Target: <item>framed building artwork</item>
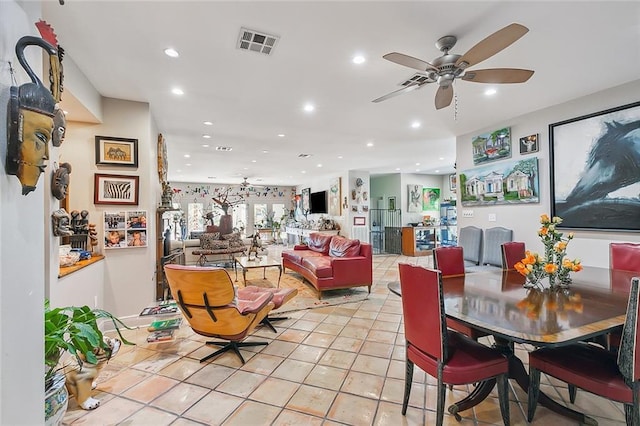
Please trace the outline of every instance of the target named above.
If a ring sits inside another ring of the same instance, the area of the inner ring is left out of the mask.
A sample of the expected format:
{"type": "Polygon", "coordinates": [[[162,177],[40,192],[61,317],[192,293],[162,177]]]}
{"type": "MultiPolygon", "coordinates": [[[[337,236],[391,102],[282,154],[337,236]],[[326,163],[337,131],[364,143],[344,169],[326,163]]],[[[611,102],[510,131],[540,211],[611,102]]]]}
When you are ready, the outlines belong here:
{"type": "Polygon", "coordinates": [[[135,211],[110,211],[104,212],[104,243],[105,249],[131,248],[134,247],[148,247],[147,232],[147,212],[142,210],[135,211]]]}
{"type": "Polygon", "coordinates": [[[549,124],[551,192],[551,214],[563,218],[561,228],[640,231],[640,201],[637,184],[640,176],[640,102],[629,104],[556,123],[549,124]]]}
{"type": "Polygon", "coordinates": [[[525,157],[525,159],[514,161],[501,162],[493,164],[462,171],[459,176],[459,190],[462,206],[475,206],[505,204],[539,203],[539,182],[538,157],[525,157]]]}
{"type": "Polygon", "coordinates": [[[138,168],[138,139],[121,138],[105,136],[95,136],[95,149],[96,165],[107,165],[138,168]]]}
{"type": "Polygon", "coordinates": [[[329,188],[328,199],[329,204],[328,207],[328,214],[334,216],[341,216],[341,178],[339,177],[332,181],[329,188]]]}
{"type": "Polygon", "coordinates": [[[422,193],[423,187],[420,185],[410,184],[407,186],[408,194],[408,206],[407,211],[410,213],[418,213],[422,212],[422,193]]]}
{"type": "Polygon", "coordinates": [[[539,141],[538,143],[539,135],[537,134],[533,134],[528,136],[520,138],[519,143],[520,154],[527,154],[534,153],[539,151],[539,141]]]}
{"type": "Polygon", "coordinates": [[[506,127],[487,133],[476,136],[472,139],[473,159],[474,165],[494,161],[511,157],[511,132],[509,127],[506,127]]]}
{"type": "Polygon", "coordinates": [[[94,174],[94,204],[117,205],[137,205],[139,196],[139,176],[100,174],[94,174]]]}

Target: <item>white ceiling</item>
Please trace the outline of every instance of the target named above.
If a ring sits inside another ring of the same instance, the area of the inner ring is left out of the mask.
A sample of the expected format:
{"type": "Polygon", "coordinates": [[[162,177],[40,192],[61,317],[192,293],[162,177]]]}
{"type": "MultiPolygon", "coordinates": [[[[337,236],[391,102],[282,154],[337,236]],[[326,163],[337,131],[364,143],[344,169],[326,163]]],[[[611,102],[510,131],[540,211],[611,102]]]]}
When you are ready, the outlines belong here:
{"type": "Polygon", "coordinates": [[[455,159],[455,136],[493,125],[508,125],[511,118],[636,79],[640,76],[640,2],[585,2],[425,1],[417,2],[375,1],[272,2],[268,1],[101,1],[67,0],[62,7],[55,1],[44,2],[43,16],[54,27],[61,45],[103,96],[149,102],[154,120],[169,144],[169,181],[231,183],[240,182],[243,175],[265,184],[292,185],[312,179],[337,175],[351,169],[368,170],[373,174],[402,173],[451,173],[455,159]],[[490,85],[456,80],[457,120],[454,116],[455,106],[436,111],[434,105],[435,83],[374,105],[371,100],[399,88],[398,84],[415,73],[409,69],[382,59],[383,54],[398,51],[430,62],[441,54],[433,43],[445,34],[459,37],[451,53],[463,54],[480,40],[514,21],[525,25],[531,31],[511,46],[471,69],[510,67],[536,70],[532,78],[524,84],[496,85],[498,93],[490,98],[482,94],[490,85]],[[236,49],[241,26],[281,37],[271,56],[236,49]],[[167,46],[179,50],[180,58],[171,59],[162,52],[167,46]],[[366,63],[357,66],[350,61],[356,53],[366,56],[366,63]],[[310,115],[301,109],[307,101],[316,104],[316,111],[310,115]],[[216,152],[214,146],[232,146],[232,152],[216,152]],[[170,93],[173,87],[183,88],[184,96],[170,93]],[[423,123],[419,130],[409,127],[415,119],[423,123]],[[309,159],[297,158],[300,153],[313,154],[309,159]],[[207,132],[212,139],[201,138],[207,132]]]}

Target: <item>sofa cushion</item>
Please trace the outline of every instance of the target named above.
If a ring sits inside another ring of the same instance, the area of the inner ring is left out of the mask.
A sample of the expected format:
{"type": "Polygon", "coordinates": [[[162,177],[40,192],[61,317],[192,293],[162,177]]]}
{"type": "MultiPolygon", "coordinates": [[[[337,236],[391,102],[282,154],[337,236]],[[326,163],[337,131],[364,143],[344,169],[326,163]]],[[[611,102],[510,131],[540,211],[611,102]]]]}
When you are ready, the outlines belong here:
{"type": "Polygon", "coordinates": [[[329,250],[329,247],[332,237],[331,235],[325,235],[318,233],[310,233],[308,243],[308,248],[313,251],[324,254],[328,254],[329,250]]]}
{"type": "Polygon", "coordinates": [[[360,241],[356,239],[354,240],[345,238],[338,236],[334,236],[330,243],[329,251],[329,255],[333,257],[354,257],[360,255],[360,241]]]}
{"type": "Polygon", "coordinates": [[[220,241],[219,240],[220,234],[218,233],[204,233],[199,236],[200,242],[200,247],[204,249],[213,249],[214,242],[220,241]]]}
{"type": "Polygon", "coordinates": [[[302,259],[302,266],[306,268],[312,272],[317,278],[329,278],[333,277],[333,273],[331,261],[330,257],[324,256],[309,256],[302,259]]]}
{"type": "Polygon", "coordinates": [[[282,253],[282,257],[291,261],[297,264],[301,264],[303,259],[309,257],[322,257],[324,254],[316,252],[309,250],[283,250],[282,253]]]}

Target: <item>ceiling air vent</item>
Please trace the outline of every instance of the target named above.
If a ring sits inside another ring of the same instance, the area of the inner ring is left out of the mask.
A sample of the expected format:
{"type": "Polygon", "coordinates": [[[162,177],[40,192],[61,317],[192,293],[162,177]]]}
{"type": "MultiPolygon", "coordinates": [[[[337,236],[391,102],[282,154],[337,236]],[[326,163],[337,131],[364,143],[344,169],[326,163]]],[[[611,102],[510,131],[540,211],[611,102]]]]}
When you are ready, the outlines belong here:
{"type": "Polygon", "coordinates": [[[270,35],[245,28],[241,28],[237,46],[240,49],[252,51],[269,55],[271,54],[279,38],[278,36],[270,35]]]}
{"type": "Polygon", "coordinates": [[[220,146],[215,147],[216,151],[232,151],[232,147],[220,146]]]}
{"type": "Polygon", "coordinates": [[[311,154],[306,154],[302,153],[304,154],[299,154],[298,157],[301,158],[308,158],[312,156],[311,154]]]}
{"type": "Polygon", "coordinates": [[[429,76],[419,73],[417,73],[412,76],[406,80],[400,83],[401,86],[406,86],[416,84],[423,84],[429,82],[433,82],[433,80],[429,78],[429,76]]]}

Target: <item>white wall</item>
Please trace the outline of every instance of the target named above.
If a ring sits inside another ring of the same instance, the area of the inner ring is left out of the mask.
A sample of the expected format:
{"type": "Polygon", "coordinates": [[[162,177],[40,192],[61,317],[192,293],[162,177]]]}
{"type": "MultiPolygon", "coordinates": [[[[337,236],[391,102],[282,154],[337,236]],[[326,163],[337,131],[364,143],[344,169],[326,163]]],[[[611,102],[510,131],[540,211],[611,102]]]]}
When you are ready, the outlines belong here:
{"type": "MultiPolygon", "coordinates": [[[[532,205],[497,205],[499,206],[464,208],[458,201],[458,227],[470,225],[486,228],[498,225],[514,229],[514,240],[524,241],[528,248],[537,251],[543,249],[537,235],[540,213],[550,213],[549,137],[548,130],[549,124],[577,117],[637,101],[640,90],[640,80],[636,81],[503,122],[457,137],[457,173],[473,168],[471,138],[476,135],[507,126],[511,127],[513,151],[512,160],[537,155],[540,177],[540,203],[532,205]],[[521,156],[518,149],[518,138],[539,132],[540,149],[538,153],[521,156]],[[473,218],[463,218],[463,210],[473,210],[473,218]],[[488,222],[488,214],[495,214],[497,222],[488,222]]],[[[612,241],[621,241],[640,242],[640,234],[623,232],[575,231],[576,237],[569,246],[567,252],[570,257],[579,257],[585,265],[604,267],[608,267],[608,244],[612,241]]]]}
{"type": "MultiPolygon", "coordinates": [[[[8,67],[8,60],[13,64],[18,85],[30,81],[15,57],[15,45],[18,39],[25,35],[38,35],[34,24],[40,17],[40,2],[21,2],[22,7],[14,1],[0,1],[0,329],[0,424],[14,425],[41,424],[44,418],[44,364],[43,315],[46,279],[44,238],[46,222],[50,220],[48,213],[45,209],[45,180],[50,174],[50,166],[40,178],[36,191],[25,196],[21,195],[21,185],[17,178],[4,173],[7,144],[7,107],[11,78],[8,67]]],[[[42,48],[30,47],[25,50],[28,62],[37,74],[42,76],[42,48]]]]}
{"type": "MultiPolygon", "coordinates": [[[[101,106],[104,122],[100,124],[69,122],[65,140],[61,147],[59,161],[69,162],[72,166],[69,202],[69,210],[89,210],[89,221],[96,224],[100,243],[96,248],[105,255],[103,301],[101,307],[120,317],[137,316],[141,309],[155,300],[155,245],[156,241],[155,220],[159,194],[159,183],[157,175],[156,147],[157,133],[151,119],[149,105],[145,103],[103,98],[101,106]],[[147,210],[148,216],[147,236],[148,247],[104,250],[104,230],[103,211],[147,210]],[[113,206],[93,204],[94,194],[94,173],[139,176],[139,204],[135,206],[113,206]],[[96,166],[95,161],[95,135],[131,138],[138,139],[139,164],[137,169],[111,166],[96,166]]],[[[51,297],[63,305],[74,299],[68,286],[52,285],[51,297]]],[[[91,298],[84,303],[92,307],[95,299],[91,298]]]]}

